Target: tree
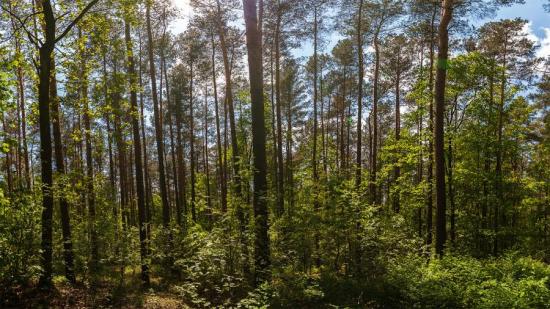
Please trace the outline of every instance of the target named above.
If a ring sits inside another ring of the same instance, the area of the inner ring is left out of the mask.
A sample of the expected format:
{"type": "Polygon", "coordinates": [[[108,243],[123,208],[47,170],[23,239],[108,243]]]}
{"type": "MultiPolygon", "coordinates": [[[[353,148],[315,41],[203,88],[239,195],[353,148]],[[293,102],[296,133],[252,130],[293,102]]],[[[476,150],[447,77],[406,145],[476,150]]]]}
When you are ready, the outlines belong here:
{"type": "MultiPolygon", "coordinates": [[[[523,30],[527,22],[526,20],[516,19],[488,23],[480,29],[480,38],[482,50],[493,60],[495,64],[499,63],[500,69],[494,68],[491,76],[491,80],[495,79],[500,81],[500,90],[498,103],[496,108],[498,112],[497,118],[495,164],[495,189],[498,202],[495,203],[493,223],[493,228],[495,235],[493,247],[493,254],[498,256],[499,248],[499,222],[501,219],[500,208],[505,204],[503,188],[503,132],[505,117],[505,107],[507,100],[508,74],[523,79],[528,79],[532,69],[535,64],[533,61],[534,51],[534,44],[527,36],[523,30]]],[[[494,87],[491,81],[491,98],[494,97],[494,87]]],[[[496,102],[489,102],[493,104],[496,102]]]]}
{"type": "MultiPolygon", "coordinates": [[[[40,285],[47,287],[51,285],[52,273],[52,233],[53,199],[52,186],[53,182],[52,163],[52,154],[50,106],[50,80],[52,68],[52,54],[57,43],[62,40],[83,17],[99,0],[91,0],[67,26],[63,30],[60,34],[57,34],[56,21],[54,14],[54,8],[49,0],[37,0],[37,6],[41,8],[41,12],[44,22],[43,28],[44,32],[44,36],[43,40],[39,40],[26,26],[22,19],[17,17],[21,27],[26,33],[29,39],[39,52],[39,64],[37,69],[39,76],[38,96],[39,108],[40,144],[40,157],[41,163],[42,185],[42,258],[43,273],[40,279],[40,285]]],[[[3,11],[7,11],[10,15],[16,17],[15,13],[2,7],[3,11]]]]}
{"type": "Polygon", "coordinates": [[[264,113],[263,93],[262,60],[262,27],[263,5],[262,0],[259,1],[259,6],[256,0],[243,0],[247,44],[249,72],[250,92],[252,103],[252,120],[253,166],[254,170],[253,205],[255,220],[255,239],[254,243],[255,279],[255,284],[257,285],[266,280],[269,276],[268,270],[270,263],[270,257],[268,227],[267,196],[267,182],[266,175],[267,171],[266,156],[266,139],[264,113]]]}
{"type": "MultiPolygon", "coordinates": [[[[138,211],[138,218],[141,265],[141,279],[145,285],[149,285],[149,266],[147,262],[148,257],[147,238],[147,230],[148,220],[145,207],[145,194],[142,157],[142,150],[140,132],[139,111],[137,101],[137,77],[135,69],[135,62],[132,37],[131,36],[130,12],[123,12],[126,17],[124,21],[125,36],[125,40],[127,59],[128,84],[130,88],[130,106],[134,152],[134,157],[138,211]]],[[[126,9],[131,9],[133,6],[131,2],[126,9]]]]}
{"type": "Polygon", "coordinates": [[[435,82],[435,91],[434,95],[435,101],[434,141],[435,155],[436,200],[437,214],[435,250],[438,255],[442,257],[447,237],[446,226],[446,196],[445,177],[444,138],[445,93],[448,58],[449,40],[448,27],[452,19],[453,9],[453,0],[444,0],[442,5],[441,14],[441,20],[438,29],[438,51],[435,82]]]}
{"type": "Polygon", "coordinates": [[[151,82],[151,89],[153,101],[155,126],[155,133],[157,149],[159,176],[160,183],[159,183],[161,195],[163,215],[162,214],[164,228],[168,228],[170,221],[170,213],[166,180],[166,174],[164,158],[164,141],[158,97],[157,86],[154,52],[154,44],[152,35],[151,20],[150,13],[152,4],[152,0],[147,0],[146,7],[146,17],[148,46],[148,57],[151,82]]]}

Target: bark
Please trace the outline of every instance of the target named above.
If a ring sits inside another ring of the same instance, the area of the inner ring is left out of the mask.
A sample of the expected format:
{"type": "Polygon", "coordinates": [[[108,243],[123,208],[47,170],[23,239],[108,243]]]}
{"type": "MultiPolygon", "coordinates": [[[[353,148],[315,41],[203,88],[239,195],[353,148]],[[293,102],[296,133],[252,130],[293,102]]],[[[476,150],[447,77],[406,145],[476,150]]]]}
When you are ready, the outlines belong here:
{"type": "MultiPolygon", "coordinates": [[[[168,114],[170,146],[170,153],[172,161],[172,168],[174,187],[174,195],[176,210],[176,223],[181,226],[181,215],[182,203],[180,198],[178,181],[177,170],[176,156],[175,152],[174,131],[174,120],[172,115],[173,113],[169,107],[168,114]]],[[[168,106],[171,104],[169,84],[168,81],[168,76],[166,68],[166,61],[162,52],[162,61],[164,69],[164,75],[166,86],[166,90],[168,106]]]]}
{"type": "Polygon", "coordinates": [[[183,118],[182,111],[183,109],[181,99],[175,101],[175,105],[176,113],[175,111],[176,121],[176,149],[177,157],[178,183],[179,187],[178,192],[180,196],[180,200],[182,203],[182,207],[183,215],[182,222],[185,227],[185,223],[186,225],[187,210],[186,179],[185,174],[186,166],[185,168],[184,148],[183,144],[182,129],[183,118]]]}
{"type": "Polygon", "coordinates": [[[323,68],[321,65],[320,80],[320,87],[321,105],[320,109],[321,131],[321,142],[322,150],[321,150],[323,158],[323,164],[324,176],[326,180],[328,173],[328,164],[327,145],[328,135],[325,122],[325,113],[324,108],[325,106],[323,92],[323,68]]]}
{"type": "Polygon", "coordinates": [[[149,276],[148,253],[147,242],[148,220],[146,212],[144,182],[142,160],[142,152],[140,132],[140,124],[136,90],[137,85],[135,67],[135,61],[133,55],[133,48],[130,25],[126,19],[125,24],[125,41],[127,53],[127,67],[130,89],[130,94],[131,112],[134,153],[134,156],[137,200],[138,208],[139,229],[141,268],[141,279],[145,285],[149,285],[149,276]]]}
{"type": "Polygon", "coordinates": [[[456,238],[456,210],[454,189],[453,176],[453,150],[452,137],[448,137],[448,188],[449,192],[450,212],[450,242],[454,245],[456,238]]]}
{"type": "Polygon", "coordinates": [[[151,85],[151,89],[153,102],[155,129],[155,135],[156,139],[159,175],[159,182],[162,205],[162,220],[164,228],[168,228],[170,221],[170,215],[165,171],[164,152],[164,141],[161,120],[161,115],[159,109],[159,105],[156,80],[155,60],[153,51],[154,49],[154,44],[152,34],[150,15],[151,1],[147,1],[146,10],[146,20],[148,43],[148,58],[150,71],[151,85]]]}
{"type": "MultiPolygon", "coordinates": [[[[24,173],[26,188],[30,190],[32,187],[32,183],[30,169],[28,146],[26,128],[27,130],[26,115],[25,90],[25,75],[22,66],[18,66],[16,70],[17,85],[18,101],[18,107],[19,111],[18,115],[20,128],[20,136],[22,144],[22,159],[24,167],[24,173]]],[[[16,54],[21,54],[21,44],[20,39],[16,36],[15,38],[16,54]]],[[[12,18],[12,24],[15,25],[15,22],[12,18]]]]}
{"type": "Polygon", "coordinates": [[[208,145],[209,147],[208,140],[208,88],[205,88],[205,92],[204,115],[204,147],[203,156],[204,172],[206,176],[206,189],[207,197],[206,195],[207,203],[207,208],[210,216],[212,213],[211,190],[210,185],[209,161],[208,154],[208,145]]]}
{"type": "Polygon", "coordinates": [[[224,214],[227,210],[227,184],[226,180],[224,176],[224,164],[223,157],[221,136],[220,129],[220,124],[219,109],[217,87],[216,75],[215,56],[215,49],[214,36],[212,32],[211,36],[212,52],[212,81],[213,85],[215,110],[216,132],[216,141],[218,161],[218,169],[220,185],[220,199],[221,209],[224,214]]]}
{"type": "Polygon", "coordinates": [[[362,38],[363,34],[362,27],[363,5],[363,0],[360,0],[359,5],[357,23],[357,38],[358,60],[358,69],[359,73],[358,78],[358,108],[357,131],[357,143],[356,174],[355,184],[357,188],[361,185],[362,163],[362,128],[363,88],[364,71],[363,64],[363,43],[362,38]]]}
{"type": "MultiPolygon", "coordinates": [[[[396,143],[399,143],[400,139],[401,124],[400,101],[400,82],[401,78],[400,65],[400,56],[398,53],[396,56],[397,60],[396,69],[397,67],[395,86],[395,137],[396,143]]],[[[398,156],[396,159],[396,165],[394,169],[394,174],[395,188],[396,192],[394,194],[394,205],[393,205],[395,213],[399,213],[400,209],[400,190],[399,180],[401,173],[398,156]]]]}
{"type": "MultiPolygon", "coordinates": [[[[140,114],[141,130],[141,138],[143,145],[143,164],[144,176],[145,194],[146,212],[148,220],[150,219],[150,211],[152,203],[152,194],[151,181],[149,172],[149,168],[147,146],[147,140],[145,132],[146,127],[145,122],[144,102],[143,97],[143,92],[140,92],[139,97],[140,114]]],[[[140,31],[139,40],[139,88],[143,90],[142,67],[142,55],[143,53],[142,48],[141,33],[140,31]]]]}
{"type": "Polygon", "coordinates": [[[502,150],[503,128],[505,97],[506,86],[507,80],[506,76],[507,66],[507,59],[508,39],[506,36],[504,43],[503,63],[502,64],[503,69],[501,79],[500,99],[498,107],[497,139],[497,145],[495,171],[496,178],[495,183],[495,188],[497,200],[494,207],[494,216],[493,229],[495,235],[493,249],[493,255],[497,256],[499,252],[499,211],[504,202],[502,186],[503,181],[502,170],[502,150]]]}
{"type": "Polygon", "coordinates": [[[369,189],[371,196],[371,202],[376,204],[378,203],[377,184],[376,186],[377,176],[377,167],[378,145],[378,102],[379,98],[378,87],[379,82],[380,60],[380,54],[378,37],[379,33],[379,28],[374,37],[375,62],[374,66],[373,89],[373,98],[372,121],[372,130],[373,130],[371,147],[371,167],[369,189]]]}
{"type": "Polygon", "coordinates": [[[434,36],[435,38],[435,21],[438,5],[434,4],[433,12],[431,20],[430,47],[430,59],[429,84],[428,84],[430,95],[428,129],[430,133],[430,136],[428,140],[428,155],[427,178],[428,190],[426,203],[427,203],[426,219],[427,231],[427,236],[426,241],[428,246],[431,246],[433,239],[433,163],[434,157],[433,140],[432,135],[434,131],[433,127],[434,117],[434,93],[433,86],[434,78],[433,69],[434,65],[435,43],[434,36]]]}
{"type": "Polygon", "coordinates": [[[237,138],[235,116],[233,101],[231,74],[231,69],[224,27],[220,21],[221,17],[221,9],[220,0],[217,0],[217,6],[218,14],[220,15],[217,23],[218,29],[218,35],[220,39],[220,46],[221,48],[224,66],[225,80],[225,103],[227,107],[229,116],[229,121],[231,137],[232,157],[234,173],[234,183],[237,196],[242,196],[241,192],[240,173],[240,155],[237,138]]]}
{"type": "Polygon", "coordinates": [[[246,37],[248,56],[250,90],[252,105],[252,140],[254,157],[253,162],[254,173],[253,200],[253,206],[255,218],[255,239],[254,243],[255,277],[254,281],[256,286],[269,279],[270,254],[268,228],[267,193],[267,184],[266,175],[267,171],[266,156],[266,138],[264,112],[262,56],[262,36],[261,32],[262,0],[260,0],[260,9],[257,13],[257,0],[243,0],[245,25],[246,25],[246,37]]]}
{"type": "MultiPolygon", "coordinates": [[[[277,3],[277,17],[274,37],[275,35],[275,73],[276,103],[277,149],[277,212],[280,216],[284,211],[284,169],[282,139],[282,129],[281,100],[280,77],[280,64],[281,60],[280,51],[281,29],[282,15],[280,1],[278,0],[277,3]]],[[[315,151],[315,144],[314,146],[314,153],[315,151]]]]}
{"type": "MultiPolygon", "coordinates": [[[[50,83],[50,96],[53,102],[51,105],[52,113],[52,124],[54,141],[56,169],[58,176],[63,177],[66,172],[64,158],[60,125],[59,101],[57,97],[57,90],[55,68],[55,63],[53,58],[52,61],[52,71],[50,83]]],[[[63,253],[64,257],[66,278],[73,284],[76,280],[74,272],[74,262],[72,246],[72,238],[70,225],[69,204],[64,193],[62,192],[59,197],[59,204],[61,219],[63,243],[63,253]]]]}
{"type": "Polygon", "coordinates": [[[42,224],[41,228],[42,232],[41,240],[42,260],[42,273],[40,279],[40,286],[50,286],[52,277],[53,232],[52,229],[53,205],[53,197],[52,186],[53,182],[52,167],[52,147],[50,123],[50,97],[49,93],[50,89],[51,65],[53,57],[52,55],[55,45],[55,38],[56,22],[52,6],[49,0],[40,0],[39,4],[43,13],[44,21],[44,42],[39,49],[39,72],[38,97],[40,144],[41,176],[42,182],[42,224]]]}
{"type": "MultiPolygon", "coordinates": [[[[120,94],[115,91],[112,95],[112,105],[114,113],[114,132],[117,149],[117,155],[119,174],[120,200],[123,227],[126,228],[127,224],[131,224],[132,215],[131,217],[130,199],[128,184],[129,180],[128,175],[128,170],[126,144],[122,130],[122,122],[121,115],[124,113],[121,108],[120,103],[120,94]]],[[[118,70],[116,62],[114,63],[114,74],[116,75],[118,70]]]]}
{"type": "MultiPolygon", "coordinates": [[[[86,193],[88,205],[89,225],[91,257],[90,264],[90,270],[93,276],[95,275],[98,269],[99,258],[97,234],[95,224],[96,211],[94,185],[94,172],[91,127],[91,111],[89,107],[88,92],[88,74],[86,66],[86,56],[84,50],[80,49],[79,53],[81,58],[80,70],[81,88],[81,100],[83,111],[83,118],[85,133],[86,172],[86,193]]],[[[79,38],[82,38],[82,30],[79,28],[79,38]]]]}
{"type": "Polygon", "coordinates": [[[437,219],[436,224],[436,237],[435,247],[437,256],[442,256],[444,252],[447,237],[446,226],[446,196],[445,177],[444,138],[445,95],[448,53],[448,46],[449,42],[448,27],[452,18],[453,4],[453,0],[444,0],[441,13],[441,19],[438,31],[438,47],[437,67],[435,81],[435,91],[434,95],[435,99],[434,140],[435,156],[436,200],[436,205],[437,209],[436,214],[437,219]]]}
{"type": "Polygon", "coordinates": [[[193,63],[191,60],[190,67],[190,95],[189,104],[190,122],[189,127],[190,141],[190,170],[191,192],[191,214],[193,222],[197,222],[196,207],[195,203],[196,201],[196,189],[195,191],[196,178],[195,174],[196,164],[194,133],[194,123],[193,88],[193,84],[194,80],[193,71],[193,63]]]}

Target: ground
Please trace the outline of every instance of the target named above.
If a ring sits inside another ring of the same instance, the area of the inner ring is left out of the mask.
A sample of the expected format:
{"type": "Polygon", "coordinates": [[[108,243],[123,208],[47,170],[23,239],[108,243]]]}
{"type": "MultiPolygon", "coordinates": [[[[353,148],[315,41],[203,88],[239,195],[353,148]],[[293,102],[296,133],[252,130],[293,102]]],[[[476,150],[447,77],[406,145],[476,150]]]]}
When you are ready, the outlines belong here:
{"type": "Polygon", "coordinates": [[[190,308],[177,293],[171,291],[170,287],[164,287],[153,278],[150,288],[142,288],[138,277],[133,275],[126,278],[122,285],[107,281],[101,281],[96,284],[96,288],[92,289],[88,286],[80,283],[73,286],[63,280],[54,280],[54,286],[49,291],[41,290],[31,283],[27,286],[18,286],[10,287],[8,291],[0,291],[0,308],[80,308],[121,308],[128,309],[132,308],[163,309],[190,308]]]}

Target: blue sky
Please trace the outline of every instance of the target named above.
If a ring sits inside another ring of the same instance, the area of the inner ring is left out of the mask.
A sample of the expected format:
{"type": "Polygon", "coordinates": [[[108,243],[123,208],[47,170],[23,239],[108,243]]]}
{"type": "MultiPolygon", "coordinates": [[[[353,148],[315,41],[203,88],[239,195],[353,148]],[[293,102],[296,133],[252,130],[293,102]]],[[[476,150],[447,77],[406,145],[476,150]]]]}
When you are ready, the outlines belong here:
{"type": "MultiPolygon", "coordinates": [[[[539,56],[550,56],[550,13],[545,12],[543,8],[543,4],[548,3],[548,0],[525,0],[525,4],[517,4],[510,7],[505,7],[498,11],[497,15],[493,18],[487,19],[480,22],[483,23],[492,20],[520,17],[530,21],[530,22],[524,31],[530,35],[532,39],[536,41],[541,47],[538,53],[539,56]]],[[[185,20],[190,16],[191,12],[189,5],[189,0],[172,0],[176,7],[180,9],[183,17],[175,22],[172,26],[173,31],[177,32],[181,32],[185,30],[186,24],[185,20]]],[[[309,44],[305,44],[297,54],[300,55],[306,55],[311,54],[309,44]]],[[[333,41],[327,48],[328,52],[332,47],[332,45],[338,40],[336,35],[333,41]]]]}
{"type": "Polygon", "coordinates": [[[544,28],[550,28],[550,14],[544,11],[543,4],[549,2],[546,0],[525,0],[526,3],[522,5],[516,5],[509,7],[504,8],[499,11],[498,18],[511,18],[520,17],[531,21],[532,25],[532,29],[537,36],[541,39],[545,37],[545,33],[544,28]]]}
{"type": "Polygon", "coordinates": [[[550,2],[547,0],[525,0],[525,4],[521,5],[515,5],[501,9],[498,13],[496,19],[513,18],[520,17],[529,21],[528,27],[524,31],[528,32],[533,40],[536,40],[539,45],[541,46],[538,52],[538,56],[550,56],[550,13],[545,12],[542,5],[550,2]]]}

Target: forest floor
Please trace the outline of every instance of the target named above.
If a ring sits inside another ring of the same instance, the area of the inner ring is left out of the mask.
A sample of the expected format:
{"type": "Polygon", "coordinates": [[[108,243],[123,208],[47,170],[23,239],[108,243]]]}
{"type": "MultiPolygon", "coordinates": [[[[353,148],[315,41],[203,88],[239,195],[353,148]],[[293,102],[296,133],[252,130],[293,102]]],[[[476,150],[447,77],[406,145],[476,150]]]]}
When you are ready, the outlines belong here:
{"type": "Polygon", "coordinates": [[[4,294],[0,300],[0,308],[84,308],[125,308],[165,309],[190,308],[178,294],[163,286],[153,277],[150,287],[146,289],[142,288],[137,274],[126,275],[123,285],[110,281],[100,281],[96,284],[94,289],[80,283],[72,285],[62,280],[54,280],[54,287],[49,290],[41,290],[33,285],[12,287],[7,291],[0,291],[0,295],[4,294]]]}

